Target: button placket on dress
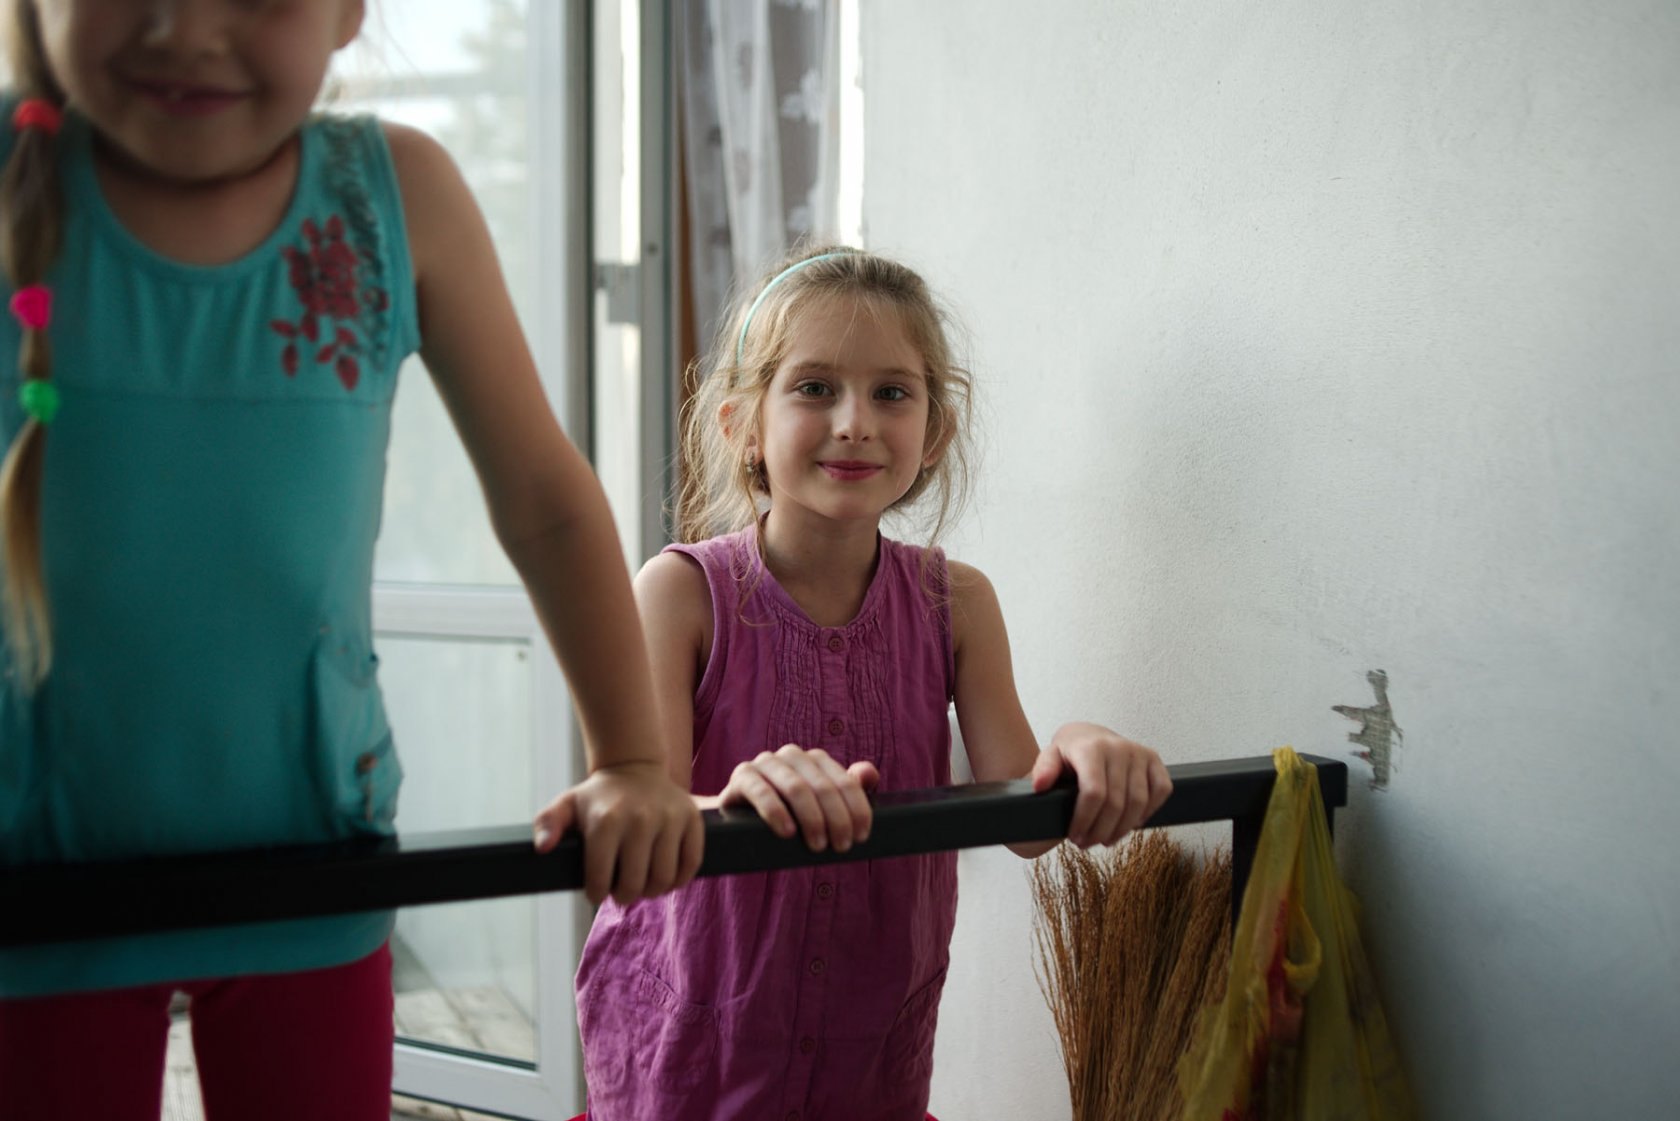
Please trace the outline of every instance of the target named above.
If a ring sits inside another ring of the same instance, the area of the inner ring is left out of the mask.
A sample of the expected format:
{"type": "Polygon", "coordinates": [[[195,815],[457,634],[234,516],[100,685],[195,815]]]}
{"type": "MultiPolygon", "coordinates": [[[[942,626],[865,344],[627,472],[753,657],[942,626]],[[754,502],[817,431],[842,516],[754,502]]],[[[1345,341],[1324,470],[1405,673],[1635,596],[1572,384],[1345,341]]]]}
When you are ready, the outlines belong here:
{"type": "Polygon", "coordinates": [[[835,872],[828,868],[817,868],[806,871],[808,890],[806,936],[800,951],[796,1012],[789,1038],[790,1053],[783,1108],[790,1114],[803,1114],[808,1108],[808,1099],[825,1016],[829,956],[836,909],[835,872]]]}
{"type": "MultiPolygon", "coordinates": [[[[797,1009],[789,1043],[789,1073],[783,1105],[786,1116],[806,1116],[811,1082],[823,1035],[824,1012],[829,976],[828,968],[838,899],[835,885],[838,877],[834,869],[819,868],[808,870],[806,931],[798,962],[797,1009]]],[[[808,640],[815,652],[816,690],[819,706],[814,714],[818,743],[844,765],[854,754],[843,739],[851,713],[847,653],[851,644],[841,630],[822,628],[808,640]]]]}
{"type": "MultiPolygon", "coordinates": [[[[803,1117],[808,1114],[810,1088],[822,1040],[830,954],[839,898],[837,869],[820,868],[809,871],[806,934],[797,963],[797,1010],[789,1042],[789,1074],[783,1103],[784,1117],[803,1117]]],[[[858,757],[853,745],[844,740],[852,712],[847,653],[852,644],[841,629],[821,628],[807,640],[815,654],[816,683],[813,691],[818,707],[812,715],[816,742],[844,765],[858,757]]]]}
{"type": "Polygon", "coordinates": [[[821,707],[819,714],[821,741],[826,750],[844,765],[859,758],[856,745],[843,742],[851,721],[853,700],[851,696],[847,654],[851,644],[842,630],[825,629],[817,635],[816,643],[821,707]]]}

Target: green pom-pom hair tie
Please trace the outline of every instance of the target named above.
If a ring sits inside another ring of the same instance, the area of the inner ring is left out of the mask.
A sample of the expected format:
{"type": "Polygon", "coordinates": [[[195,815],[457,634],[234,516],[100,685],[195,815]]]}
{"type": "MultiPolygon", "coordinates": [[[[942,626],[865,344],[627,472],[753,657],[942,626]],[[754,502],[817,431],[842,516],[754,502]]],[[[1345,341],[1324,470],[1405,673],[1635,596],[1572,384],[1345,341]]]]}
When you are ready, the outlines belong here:
{"type": "Polygon", "coordinates": [[[50,425],[57,414],[60,406],[60,395],[55,385],[48,381],[40,379],[30,379],[23,382],[19,389],[19,400],[26,414],[43,426],[50,425]]]}

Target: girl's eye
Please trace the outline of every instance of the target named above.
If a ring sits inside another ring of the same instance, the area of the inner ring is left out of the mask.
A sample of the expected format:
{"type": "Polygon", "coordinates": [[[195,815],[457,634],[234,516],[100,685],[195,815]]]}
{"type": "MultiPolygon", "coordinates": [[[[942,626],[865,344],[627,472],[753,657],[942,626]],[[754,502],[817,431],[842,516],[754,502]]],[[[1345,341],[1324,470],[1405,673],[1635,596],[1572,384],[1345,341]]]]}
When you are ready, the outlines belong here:
{"type": "Polygon", "coordinates": [[[829,387],[819,382],[806,382],[795,386],[793,391],[795,395],[814,398],[826,395],[829,387]]]}
{"type": "Polygon", "coordinates": [[[909,399],[909,392],[900,386],[887,386],[881,388],[877,395],[888,401],[902,401],[909,399]]]}

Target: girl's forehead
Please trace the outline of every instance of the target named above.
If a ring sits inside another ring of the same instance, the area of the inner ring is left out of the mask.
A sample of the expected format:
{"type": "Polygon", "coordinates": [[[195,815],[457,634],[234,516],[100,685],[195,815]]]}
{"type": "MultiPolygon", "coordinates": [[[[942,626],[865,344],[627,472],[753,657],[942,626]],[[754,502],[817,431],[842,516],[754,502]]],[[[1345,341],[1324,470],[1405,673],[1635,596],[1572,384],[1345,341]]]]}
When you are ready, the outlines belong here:
{"type": "Polygon", "coordinates": [[[821,296],[796,310],[789,323],[788,343],[781,367],[786,368],[801,365],[901,369],[925,374],[925,363],[907,328],[902,310],[882,301],[843,295],[821,296]]]}

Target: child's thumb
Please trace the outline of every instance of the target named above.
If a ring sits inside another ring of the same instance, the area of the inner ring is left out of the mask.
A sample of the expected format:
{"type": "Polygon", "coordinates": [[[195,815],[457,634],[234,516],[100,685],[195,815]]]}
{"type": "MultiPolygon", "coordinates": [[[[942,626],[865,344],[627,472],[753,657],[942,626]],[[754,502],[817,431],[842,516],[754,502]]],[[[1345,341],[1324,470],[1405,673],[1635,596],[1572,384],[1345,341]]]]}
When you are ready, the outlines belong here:
{"type": "Polygon", "coordinates": [[[1050,788],[1056,781],[1064,769],[1064,761],[1061,751],[1057,745],[1053,743],[1041,751],[1032,768],[1030,776],[1034,793],[1040,793],[1050,788]]]}
{"type": "Polygon", "coordinates": [[[575,807],[573,793],[569,791],[558,797],[540,812],[535,819],[533,839],[534,848],[539,852],[547,852],[554,848],[561,836],[572,827],[575,821],[575,807]]]}
{"type": "Polygon", "coordinates": [[[856,762],[847,767],[847,772],[855,778],[866,792],[874,791],[879,782],[879,772],[873,764],[866,762],[856,762]]]}

